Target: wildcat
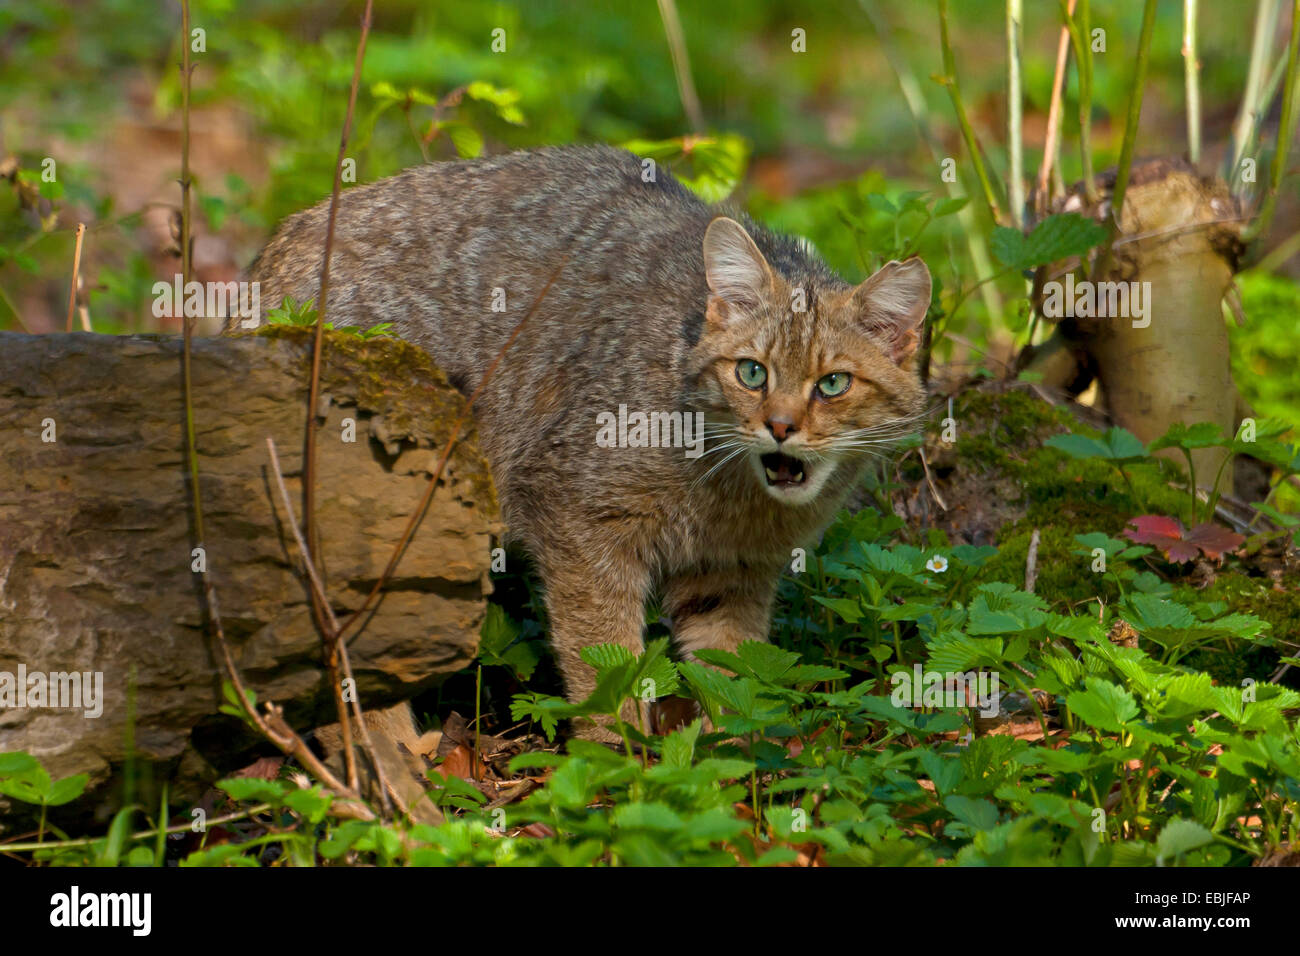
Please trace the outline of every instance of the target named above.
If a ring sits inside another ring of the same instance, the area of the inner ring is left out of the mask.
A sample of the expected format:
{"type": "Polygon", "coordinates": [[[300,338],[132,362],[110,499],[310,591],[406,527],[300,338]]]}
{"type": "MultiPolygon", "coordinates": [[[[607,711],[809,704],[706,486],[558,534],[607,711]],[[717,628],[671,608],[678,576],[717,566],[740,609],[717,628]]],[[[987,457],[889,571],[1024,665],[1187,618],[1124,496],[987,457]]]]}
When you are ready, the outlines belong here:
{"type": "MultiPolygon", "coordinates": [[[[583,647],[606,642],[641,651],[645,602],[657,593],[682,653],[766,639],[777,580],[796,547],[812,545],[859,480],[871,454],[910,430],[922,408],[924,391],[911,362],[931,296],[930,273],[919,259],[889,263],[856,288],[844,282],[799,242],[707,206],[667,173],[624,151],[607,147],[543,148],[474,161],[428,164],[340,194],[326,316],[333,323],[363,326],[392,321],[399,336],[426,349],[456,387],[469,395],[550,278],[557,277],[475,403],[479,440],[492,468],[508,532],[532,555],[543,582],[555,651],[570,700],[583,700],[594,687],[594,671],[579,656],[583,647]],[[633,426],[611,446],[608,424],[615,415],[640,424],[637,413],[656,416],[662,442],[633,426]],[[703,413],[705,442],[687,432],[703,413]],[[683,442],[669,435],[681,412],[683,442]]],[[[288,218],[249,270],[267,302],[316,299],[329,201],[288,218]]],[[[586,721],[578,735],[612,741],[610,730],[586,721]]]]}

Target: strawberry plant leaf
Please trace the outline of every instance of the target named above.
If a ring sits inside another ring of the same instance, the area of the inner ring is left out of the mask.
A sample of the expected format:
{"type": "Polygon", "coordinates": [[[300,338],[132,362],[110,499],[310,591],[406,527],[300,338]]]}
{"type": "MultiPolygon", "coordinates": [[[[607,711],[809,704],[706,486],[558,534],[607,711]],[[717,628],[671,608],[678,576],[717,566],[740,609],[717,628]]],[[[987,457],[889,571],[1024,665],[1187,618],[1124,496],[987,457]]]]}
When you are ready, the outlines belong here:
{"type": "Polygon", "coordinates": [[[1009,227],[999,227],[995,229],[990,243],[993,253],[1003,265],[1022,270],[1050,263],[1072,256],[1081,256],[1106,239],[1106,230],[1095,222],[1076,213],[1051,215],[1044,219],[1027,235],[1009,227]]]}
{"type": "Polygon", "coordinates": [[[1221,525],[1213,523],[1202,523],[1192,528],[1185,536],[1186,542],[1198,548],[1208,557],[1217,559],[1241,546],[1245,542],[1245,537],[1221,525]]]}

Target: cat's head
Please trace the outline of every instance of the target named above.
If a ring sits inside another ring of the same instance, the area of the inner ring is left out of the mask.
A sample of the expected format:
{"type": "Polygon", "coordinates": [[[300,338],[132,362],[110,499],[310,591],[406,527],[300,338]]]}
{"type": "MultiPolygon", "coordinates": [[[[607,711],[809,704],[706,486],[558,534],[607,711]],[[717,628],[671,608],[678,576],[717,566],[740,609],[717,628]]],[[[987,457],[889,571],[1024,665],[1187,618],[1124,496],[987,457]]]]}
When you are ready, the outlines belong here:
{"type": "Polygon", "coordinates": [[[734,453],[748,459],[754,479],[776,499],[795,506],[815,499],[838,464],[876,454],[912,429],[924,403],[924,390],[912,362],[931,297],[931,277],[920,258],[890,262],[856,288],[814,279],[792,281],[774,270],[743,226],[724,216],[710,222],[702,246],[709,293],[705,324],[695,352],[702,390],[726,421],[710,427],[708,464],[734,453]]]}

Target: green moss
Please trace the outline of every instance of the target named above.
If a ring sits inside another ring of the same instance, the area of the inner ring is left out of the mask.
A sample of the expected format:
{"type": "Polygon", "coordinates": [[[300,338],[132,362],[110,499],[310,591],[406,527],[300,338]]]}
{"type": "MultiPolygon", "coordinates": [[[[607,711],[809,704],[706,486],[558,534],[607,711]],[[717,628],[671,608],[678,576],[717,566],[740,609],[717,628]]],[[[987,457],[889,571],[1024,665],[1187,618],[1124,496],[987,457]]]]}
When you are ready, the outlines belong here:
{"type": "Polygon", "coordinates": [[[1017,472],[1027,463],[1022,452],[1027,448],[1037,448],[1048,435],[1069,429],[1073,419],[1067,411],[1040,400],[1021,390],[1010,390],[1000,392],[967,390],[954,400],[954,416],[958,422],[959,438],[956,447],[958,459],[968,466],[989,470],[1017,472]]]}
{"type": "MultiPolygon", "coordinates": [[[[1098,437],[1099,432],[1079,423],[1066,408],[1053,406],[1022,390],[967,391],[954,401],[959,437],[955,445],[931,444],[932,453],[945,470],[943,481],[964,512],[966,523],[956,523],[966,535],[976,528],[999,548],[959,599],[965,600],[979,582],[1004,581],[1023,587],[1031,537],[1039,531],[1035,591],[1059,612],[1079,613],[1092,601],[1114,604],[1121,596],[1114,576],[1092,572],[1090,555],[1079,554],[1075,536],[1097,531],[1118,539],[1130,519],[1141,514],[1163,514],[1187,520],[1188,499],[1184,476],[1176,463],[1156,458],[1125,465],[1123,476],[1114,464],[1100,459],[1075,459],[1042,443],[1051,435],[1074,431],[1098,437]]],[[[1273,637],[1287,639],[1300,633],[1300,589],[1274,590],[1272,582],[1235,570],[1231,561],[1203,591],[1164,571],[1180,603],[1223,602],[1228,612],[1250,613],[1270,624],[1273,637]]],[[[1237,648],[1209,647],[1184,661],[1226,683],[1272,671],[1283,648],[1251,645],[1237,648]]]]}
{"type": "Polygon", "coordinates": [[[972,477],[991,490],[1013,488],[1015,497],[997,508],[1006,518],[999,528],[987,529],[1000,552],[986,567],[982,579],[1023,583],[1031,537],[1036,528],[1039,532],[1036,592],[1062,609],[1099,596],[1109,603],[1119,597],[1115,583],[1091,571],[1089,558],[1071,553],[1078,548],[1074,536],[1099,531],[1118,538],[1130,518],[1145,513],[1182,514],[1188,507],[1185,493],[1177,488],[1176,468],[1160,459],[1125,466],[1124,475],[1111,463],[1097,459],[1075,459],[1042,443],[1050,436],[1071,431],[1097,436],[1098,432],[1078,422],[1065,407],[1054,406],[1025,391],[1014,389],[1002,391],[967,391],[956,400],[954,411],[959,430],[954,463],[956,473],[972,477]]]}
{"type": "Polygon", "coordinates": [[[1007,529],[998,544],[999,552],[984,568],[980,579],[987,581],[1002,580],[1023,587],[1032,532],[1036,526],[1040,534],[1036,565],[1037,573],[1035,592],[1061,611],[1099,597],[1109,604],[1119,598],[1118,590],[1112,578],[1090,571],[1090,557],[1072,554],[1081,547],[1074,541],[1074,534],[1085,533],[1073,527],[1062,527],[1049,524],[1031,526],[1022,522],[1007,529]]]}
{"type": "MultiPolygon", "coordinates": [[[[1238,571],[1222,571],[1204,591],[1197,591],[1187,585],[1178,588],[1174,595],[1181,601],[1222,601],[1230,612],[1252,614],[1269,624],[1274,638],[1293,642],[1300,633],[1300,588],[1275,589],[1271,580],[1253,577],[1238,571]]],[[[1270,659],[1278,658],[1276,652],[1270,652],[1270,659]]]]}
{"type": "MultiPolygon", "coordinates": [[[[352,405],[383,420],[385,439],[440,448],[446,445],[458,420],[463,419],[450,464],[456,470],[457,481],[469,481],[473,499],[490,504],[495,512],[496,496],[487,461],[479,451],[476,427],[465,397],[455,389],[425,351],[401,339],[389,337],[362,338],[337,331],[326,331],[323,345],[320,388],[335,404],[352,405]]],[[[301,349],[305,361],[310,363],[313,329],[281,325],[268,325],[251,334],[261,338],[289,342],[301,349]]]]}

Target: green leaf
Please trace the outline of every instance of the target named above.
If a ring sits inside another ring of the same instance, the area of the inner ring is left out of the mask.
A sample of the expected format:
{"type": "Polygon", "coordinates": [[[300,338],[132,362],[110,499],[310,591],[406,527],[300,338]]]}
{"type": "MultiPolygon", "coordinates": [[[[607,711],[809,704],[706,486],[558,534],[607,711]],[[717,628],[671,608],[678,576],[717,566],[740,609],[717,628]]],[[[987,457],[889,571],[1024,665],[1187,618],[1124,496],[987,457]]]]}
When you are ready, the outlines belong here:
{"type": "Polygon", "coordinates": [[[1136,436],[1122,428],[1112,427],[1099,440],[1074,433],[1050,436],[1043,444],[1065,452],[1075,459],[1084,459],[1094,457],[1112,461],[1128,461],[1142,458],[1147,455],[1147,448],[1136,436]]]}
{"type": "Polygon", "coordinates": [[[732,193],[743,175],[748,160],[749,142],[737,134],[728,133],[715,137],[685,137],[662,141],[634,140],[623,143],[622,147],[638,156],[671,164],[673,176],[707,202],[719,202],[732,193]]]}
{"type": "Polygon", "coordinates": [[[1171,821],[1164,827],[1157,839],[1158,863],[1170,858],[1175,858],[1213,842],[1213,834],[1202,825],[1193,821],[1179,818],[1171,821]]]}
{"type": "Polygon", "coordinates": [[[499,605],[489,604],[480,632],[479,655],[484,664],[509,667],[522,680],[529,680],[540,658],[540,653],[534,642],[519,640],[522,628],[511,619],[499,605]]]}
{"type": "Polygon", "coordinates": [[[1075,433],[1060,434],[1051,436],[1044,441],[1044,445],[1062,451],[1076,459],[1085,459],[1095,457],[1106,457],[1107,447],[1099,441],[1090,437],[1075,433]]]}
{"type": "Polygon", "coordinates": [[[323,819],[331,804],[333,798],[331,794],[322,792],[318,786],[310,789],[298,789],[288,793],[284,800],[285,805],[299,814],[312,824],[320,823],[323,819]]]}
{"type": "Polygon", "coordinates": [[[596,669],[598,675],[603,674],[617,667],[629,664],[634,660],[636,655],[628,648],[622,645],[610,643],[585,646],[579,651],[582,660],[596,669]]]}
{"type": "Polygon", "coordinates": [[[1176,421],[1162,436],[1150,444],[1151,452],[1166,448],[1175,447],[1186,449],[1192,449],[1221,446],[1225,446],[1230,442],[1216,423],[1202,422],[1189,425],[1176,421]]]}
{"type": "Polygon", "coordinates": [[[942,218],[957,213],[969,203],[969,197],[946,197],[938,200],[934,205],[932,214],[934,218],[942,218]]]}
{"type": "Polygon", "coordinates": [[[460,158],[475,158],[481,155],[483,148],[483,140],[481,135],[473,128],[467,124],[456,121],[449,121],[438,124],[442,131],[446,132],[450,138],[457,153],[460,158]]]}
{"type": "Polygon", "coordinates": [[[106,839],[101,843],[96,843],[96,866],[116,867],[130,835],[132,820],[137,808],[132,805],[121,808],[115,815],[109,827],[106,839]]]}
{"type": "MultiPolygon", "coordinates": [[[[841,669],[819,665],[799,665],[792,668],[783,675],[785,683],[803,684],[825,682],[847,678],[849,673],[841,669]]],[[[879,645],[891,654],[893,649],[887,645],[879,645]]]]}
{"type": "Polygon", "coordinates": [[[219,781],[216,785],[236,800],[245,800],[280,804],[289,788],[287,783],[276,780],[265,780],[253,778],[233,778],[219,781]]]}
{"type": "Polygon", "coordinates": [[[475,81],[466,86],[466,94],[473,99],[490,103],[494,106],[499,117],[506,122],[515,125],[523,125],[524,117],[517,104],[521,98],[521,93],[514,89],[497,87],[484,81],[475,81]]]}
{"type": "Polygon", "coordinates": [[[0,777],[24,774],[36,769],[39,765],[37,760],[24,751],[0,753],[0,777]]]}
{"type": "Polygon", "coordinates": [[[661,756],[664,765],[682,769],[690,767],[694,754],[696,742],[701,732],[703,723],[702,719],[697,719],[666,736],[661,744],[661,756]]]}
{"type": "Polygon", "coordinates": [[[49,806],[59,806],[70,802],[81,796],[84,792],[89,779],[89,774],[82,773],[55,781],[51,787],[45,802],[49,806]]]}
{"type": "Polygon", "coordinates": [[[1107,233],[1099,224],[1076,213],[1064,213],[1050,216],[1043,220],[1027,236],[1015,229],[1000,226],[994,230],[990,244],[993,253],[1003,265],[1021,270],[1037,267],[1072,256],[1080,256],[1105,240],[1107,233]]]}
{"type": "Polygon", "coordinates": [[[864,615],[859,601],[843,598],[829,598],[818,595],[812,595],[813,600],[829,608],[849,624],[855,624],[861,621],[864,615]]]}
{"type": "Polygon", "coordinates": [[[713,843],[732,839],[749,828],[749,824],[733,816],[724,809],[717,807],[705,811],[688,819],[680,832],[681,836],[694,841],[713,843]]]}
{"type": "Polygon", "coordinates": [[[865,197],[867,202],[871,209],[892,216],[896,216],[898,212],[897,207],[884,195],[877,193],[870,193],[865,197]]]}
{"type": "Polygon", "coordinates": [[[0,779],[0,792],[23,802],[40,805],[47,800],[52,787],[52,781],[44,767],[35,762],[33,766],[19,774],[12,774],[0,779]]]}
{"type": "Polygon", "coordinates": [[[782,678],[799,660],[799,654],[785,650],[767,642],[748,640],[741,643],[737,650],[738,657],[750,668],[751,675],[760,680],[774,683],[783,682],[782,678]]]}
{"type": "Polygon", "coordinates": [[[1118,732],[1124,730],[1126,724],[1138,715],[1138,706],[1131,693],[1115,684],[1097,677],[1090,677],[1085,680],[1086,691],[1074,691],[1067,696],[1066,703],[1072,713],[1091,726],[1105,731],[1118,732]]]}
{"type": "Polygon", "coordinates": [[[681,817],[669,807],[660,803],[628,803],[617,806],[613,813],[613,821],[617,827],[645,829],[673,832],[679,831],[684,823],[681,817]]]}
{"type": "Polygon", "coordinates": [[[949,794],[943,801],[945,807],[953,814],[954,818],[976,831],[988,831],[997,826],[999,815],[998,807],[986,800],[973,798],[956,794],[949,794]]]}
{"type": "Polygon", "coordinates": [[[1102,440],[1108,448],[1108,459],[1118,461],[1136,459],[1146,457],[1148,453],[1146,446],[1134,435],[1125,429],[1118,427],[1111,427],[1103,436],[1102,440]]]}
{"type": "Polygon", "coordinates": [[[536,642],[521,642],[514,645],[501,655],[503,660],[511,667],[519,678],[524,681],[530,680],[537,665],[541,659],[541,654],[538,649],[536,642]]]}
{"type": "Polygon", "coordinates": [[[919,754],[922,767],[929,776],[939,794],[948,795],[961,780],[963,775],[963,768],[960,760],[952,757],[943,757],[927,749],[922,749],[919,754]]]}
{"type": "Polygon", "coordinates": [[[661,638],[649,642],[645,650],[638,658],[631,674],[631,694],[644,700],[661,698],[675,693],[679,686],[679,678],[676,664],[668,656],[668,638],[661,638]]]}

